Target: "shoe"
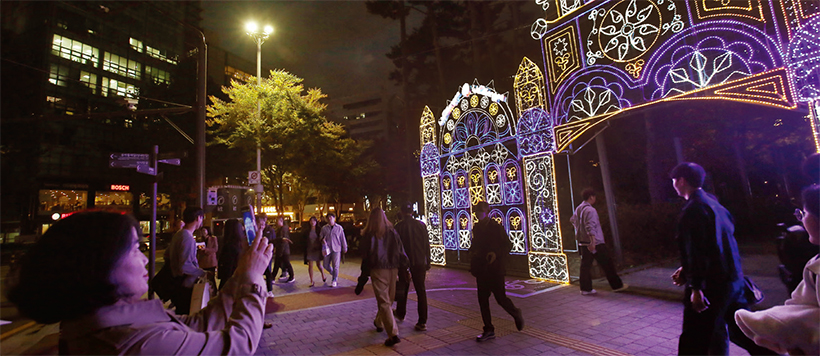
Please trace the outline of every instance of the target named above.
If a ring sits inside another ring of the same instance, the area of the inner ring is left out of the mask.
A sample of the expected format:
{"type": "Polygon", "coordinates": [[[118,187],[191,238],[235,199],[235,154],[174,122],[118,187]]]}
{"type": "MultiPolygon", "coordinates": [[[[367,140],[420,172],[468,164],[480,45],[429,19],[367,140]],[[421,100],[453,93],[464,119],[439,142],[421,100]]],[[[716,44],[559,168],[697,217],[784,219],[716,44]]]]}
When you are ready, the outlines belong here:
{"type": "Polygon", "coordinates": [[[314,287],[315,285],[314,281],[313,283],[312,281],[309,286],[310,287],[314,287]]]}
{"type": "Polygon", "coordinates": [[[589,291],[581,291],[581,294],[586,296],[587,295],[593,295],[597,294],[597,291],[594,289],[593,289],[589,291]]]}
{"type": "Polygon", "coordinates": [[[385,331],[384,330],[384,329],[376,324],[375,320],[374,322],[374,326],[376,327],[376,331],[379,332],[385,331]]]}
{"type": "Polygon", "coordinates": [[[272,291],[268,291],[267,293],[267,297],[270,298],[274,298],[275,296],[273,292],[272,291]]]}
{"type": "Polygon", "coordinates": [[[263,325],[263,329],[267,329],[272,328],[272,323],[266,322],[263,325]]]}
{"type": "Polygon", "coordinates": [[[493,331],[488,331],[490,332],[485,332],[477,336],[476,339],[477,342],[482,342],[496,338],[495,337],[495,335],[493,331]]]}
{"type": "Polygon", "coordinates": [[[620,292],[624,291],[629,288],[629,285],[625,283],[623,283],[621,287],[613,290],[613,292],[620,292]]]}
{"type": "Polygon", "coordinates": [[[323,282],[326,282],[326,277],[323,276],[322,278],[323,282]]]}
{"type": "Polygon", "coordinates": [[[384,344],[385,344],[385,346],[391,347],[400,342],[400,340],[398,336],[397,335],[387,339],[384,344]]]}
{"type": "Polygon", "coordinates": [[[397,312],[396,310],[391,311],[393,312],[394,317],[397,322],[403,322],[405,318],[405,316],[400,316],[397,312]]]}
{"type": "Polygon", "coordinates": [[[521,331],[524,327],[525,324],[521,309],[518,309],[517,313],[514,317],[516,327],[518,331],[521,331]]]}
{"type": "Polygon", "coordinates": [[[420,324],[416,324],[414,328],[417,331],[427,331],[426,324],[418,323],[420,324]]]}
{"type": "Polygon", "coordinates": [[[285,282],[287,283],[291,283],[295,282],[295,278],[292,277],[290,278],[285,282]]]}
{"type": "Polygon", "coordinates": [[[337,282],[335,281],[333,281],[331,285],[331,287],[337,287],[337,282]]]}

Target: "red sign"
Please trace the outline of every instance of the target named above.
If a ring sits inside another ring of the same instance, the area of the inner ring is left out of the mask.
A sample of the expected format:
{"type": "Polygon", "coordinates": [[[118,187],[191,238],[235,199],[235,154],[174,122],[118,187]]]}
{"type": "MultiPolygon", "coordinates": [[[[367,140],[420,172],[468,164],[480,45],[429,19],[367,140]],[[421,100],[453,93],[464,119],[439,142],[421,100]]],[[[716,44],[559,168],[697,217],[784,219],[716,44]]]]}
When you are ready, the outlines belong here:
{"type": "Polygon", "coordinates": [[[130,186],[128,185],[111,185],[110,188],[110,190],[115,191],[128,191],[130,190],[130,186]]]}

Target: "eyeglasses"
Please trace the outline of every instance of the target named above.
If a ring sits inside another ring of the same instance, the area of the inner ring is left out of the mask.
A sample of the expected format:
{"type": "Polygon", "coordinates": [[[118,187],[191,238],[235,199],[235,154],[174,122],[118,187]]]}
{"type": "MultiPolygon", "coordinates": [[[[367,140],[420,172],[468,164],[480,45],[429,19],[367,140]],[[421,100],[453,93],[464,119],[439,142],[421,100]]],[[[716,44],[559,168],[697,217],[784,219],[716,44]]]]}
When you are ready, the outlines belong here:
{"type": "Polygon", "coordinates": [[[795,208],[794,214],[795,218],[799,221],[802,221],[805,215],[805,214],[802,209],[797,208],[796,210],[795,208]]]}

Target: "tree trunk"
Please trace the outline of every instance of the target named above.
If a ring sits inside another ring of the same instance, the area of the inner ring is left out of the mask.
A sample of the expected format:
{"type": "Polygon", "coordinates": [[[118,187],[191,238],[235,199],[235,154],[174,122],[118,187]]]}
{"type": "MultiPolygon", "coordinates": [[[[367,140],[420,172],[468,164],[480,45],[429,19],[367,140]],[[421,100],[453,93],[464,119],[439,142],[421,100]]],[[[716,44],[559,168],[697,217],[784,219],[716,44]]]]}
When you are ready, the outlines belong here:
{"type": "Polygon", "coordinates": [[[435,8],[436,2],[426,4],[427,9],[427,13],[431,22],[430,26],[432,33],[437,70],[439,85],[439,94],[441,98],[446,98],[445,89],[446,91],[442,60],[437,29],[437,24],[435,8]]]}

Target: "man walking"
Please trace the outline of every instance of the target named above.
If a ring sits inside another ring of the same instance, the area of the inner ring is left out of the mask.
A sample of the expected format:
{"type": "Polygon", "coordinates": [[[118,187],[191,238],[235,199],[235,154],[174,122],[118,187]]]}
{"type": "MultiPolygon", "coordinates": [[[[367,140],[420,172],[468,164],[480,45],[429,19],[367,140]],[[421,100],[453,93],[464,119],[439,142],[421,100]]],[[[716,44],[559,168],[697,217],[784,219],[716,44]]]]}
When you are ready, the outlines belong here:
{"type": "Polygon", "coordinates": [[[604,271],[610,286],[616,293],[624,290],[629,287],[622,282],[617,273],[604,239],[597,211],[593,206],[596,202],[596,194],[592,188],[587,188],[582,193],[583,201],[576,209],[570,220],[575,228],[576,236],[581,254],[580,281],[581,295],[593,295],[598,292],[592,288],[591,271],[593,260],[597,260],[598,264],[604,271]]]}
{"type": "MultiPolygon", "coordinates": [[[[427,299],[425,283],[426,273],[430,268],[430,245],[426,225],[413,217],[413,205],[407,202],[401,209],[403,218],[395,227],[404,247],[405,252],[409,258],[410,270],[414,287],[416,291],[418,302],[418,320],[414,330],[421,331],[426,330],[426,324],[428,313],[427,299]]],[[[397,296],[397,307],[394,313],[395,317],[401,322],[406,316],[406,307],[410,281],[406,279],[406,274],[399,274],[399,282],[403,287],[403,296],[397,296]]]]}
{"type": "Polygon", "coordinates": [[[176,287],[171,299],[176,308],[175,309],[176,314],[181,315],[189,314],[194,282],[195,283],[198,278],[206,275],[206,271],[199,267],[196,256],[196,242],[192,233],[201,227],[204,217],[204,213],[202,209],[198,207],[187,207],[183,213],[183,218],[184,226],[173,235],[171,242],[165,252],[164,257],[165,261],[169,266],[173,275],[181,284],[176,287]]]}
{"type": "Polygon", "coordinates": [[[497,302],[502,308],[514,318],[516,327],[520,331],[524,326],[524,321],[521,310],[515,307],[513,303],[506,295],[504,277],[506,272],[505,267],[507,257],[512,247],[510,240],[503,227],[494,220],[488,217],[489,205],[486,201],[480,201],[473,207],[473,211],[478,221],[472,229],[473,237],[472,244],[469,250],[471,258],[470,269],[471,274],[476,277],[478,301],[484,325],[482,333],[475,338],[478,343],[495,338],[489,302],[490,293],[494,295],[497,302]]]}
{"type": "MultiPolygon", "coordinates": [[[[259,213],[255,215],[255,219],[257,231],[262,231],[262,236],[268,238],[269,244],[273,244],[275,239],[275,235],[274,231],[271,227],[267,226],[267,220],[268,218],[266,213],[259,213]]],[[[264,275],[266,283],[266,288],[268,293],[268,297],[274,297],[274,294],[272,290],[273,286],[273,282],[275,278],[275,271],[273,274],[271,267],[271,262],[269,262],[264,272],[264,275]]],[[[274,255],[276,252],[274,246],[274,255]]],[[[274,261],[275,257],[271,259],[274,261]]]]}
{"type": "Polygon", "coordinates": [[[324,268],[330,272],[332,276],[332,280],[331,287],[337,287],[337,282],[342,254],[347,253],[347,242],[344,233],[343,228],[336,223],[336,217],[334,213],[327,213],[328,224],[323,227],[320,234],[321,240],[325,241],[327,247],[329,251],[324,258],[324,268]]]}
{"type": "Polygon", "coordinates": [[[729,339],[753,355],[775,355],[774,351],[758,346],[743,334],[734,321],[735,310],[748,308],[743,294],[745,286],[737,244],[733,235],[734,229],[732,215],[712,196],[701,189],[705,178],[705,171],[699,164],[685,162],[678,165],[670,173],[673,185],[678,195],[688,200],[677,221],[677,238],[681,259],[681,266],[672,276],[674,285],[685,286],[683,323],[678,352],[682,355],[727,355],[729,339]]]}

